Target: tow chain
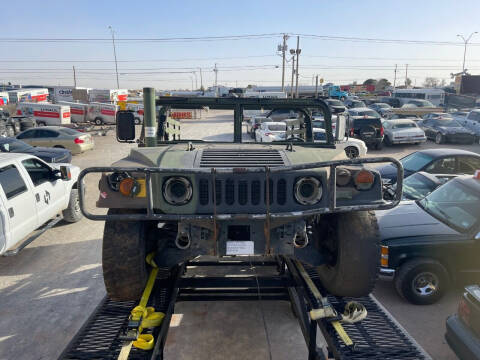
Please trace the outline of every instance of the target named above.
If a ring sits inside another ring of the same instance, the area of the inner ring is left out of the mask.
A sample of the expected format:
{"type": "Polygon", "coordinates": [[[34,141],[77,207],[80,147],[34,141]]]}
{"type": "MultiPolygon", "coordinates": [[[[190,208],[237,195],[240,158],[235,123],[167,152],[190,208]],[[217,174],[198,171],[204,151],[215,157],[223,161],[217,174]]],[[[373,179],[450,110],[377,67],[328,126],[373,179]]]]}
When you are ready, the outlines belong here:
{"type": "Polygon", "coordinates": [[[153,288],[159,269],[153,260],[155,253],[151,253],[146,256],[146,261],[152,268],[140,301],[138,305],[132,310],[129,318],[128,329],[127,333],[121,337],[125,340],[123,344],[117,360],[127,360],[132,346],[144,350],[151,350],[154,346],[154,337],[150,334],[142,334],[143,330],[153,328],[159,326],[162,322],[165,315],[163,312],[155,312],[154,307],[146,307],[153,288]]]}

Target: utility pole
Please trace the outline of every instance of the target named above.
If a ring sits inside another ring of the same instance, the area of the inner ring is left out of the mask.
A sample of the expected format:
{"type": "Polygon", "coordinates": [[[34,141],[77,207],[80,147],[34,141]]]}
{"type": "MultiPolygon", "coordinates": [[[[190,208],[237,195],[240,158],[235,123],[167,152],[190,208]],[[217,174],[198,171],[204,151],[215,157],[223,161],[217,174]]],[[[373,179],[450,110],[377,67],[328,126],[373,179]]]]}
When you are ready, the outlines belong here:
{"type": "Polygon", "coordinates": [[[393,87],[395,90],[396,86],[396,82],[397,68],[397,64],[395,64],[394,76],[394,80],[393,87]]]}
{"type": "Polygon", "coordinates": [[[213,72],[214,70],[215,76],[215,93],[218,98],[217,78],[217,75],[218,71],[217,67],[217,63],[215,63],[215,66],[213,72]]]}
{"type": "Polygon", "coordinates": [[[117,89],[121,88],[120,87],[119,85],[118,68],[115,43],[113,27],[109,26],[110,32],[111,30],[112,40],[114,54],[115,64],[116,71],[117,89]]]}
{"type": "Polygon", "coordinates": [[[203,90],[203,79],[202,74],[202,70],[199,66],[200,77],[201,87],[203,90]]]}
{"type": "Polygon", "coordinates": [[[74,87],[75,89],[77,84],[76,81],[76,75],[75,66],[73,66],[73,75],[74,83],[74,87]]]}
{"type": "Polygon", "coordinates": [[[295,97],[294,96],[294,84],[295,66],[295,58],[294,51],[295,50],[291,49],[291,54],[293,51],[292,60],[292,67],[291,84],[291,98],[295,97]]]}
{"type": "Polygon", "coordinates": [[[408,82],[408,64],[406,64],[405,75],[405,87],[409,86],[408,85],[407,80],[408,82]]]}
{"type": "Polygon", "coordinates": [[[467,39],[462,35],[458,34],[457,37],[461,37],[464,42],[464,52],[463,61],[462,72],[465,73],[465,65],[466,55],[467,45],[469,41],[473,35],[479,33],[477,32],[472,32],[467,39]]]}
{"type": "Polygon", "coordinates": [[[287,34],[283,34],[283,44],[281,45],[282,59],[282,93],[285,89],[285,72],[286,54],[287,48],[286,41],[287,41],[289,37],[287,34]]]}
{"type": "Polygon", "coordinates": [[[298,88],[299,70],[299,56],[301,52],[301,50],[299,47],[299,36],[297,36],[297,42],[296,55],[297,59],[296,60],[296,80],[295,93],[295,97],[298,98],[298,88]]]}
{"type": "Polygon", "coordinates": [[[315,98],[318,98],[318,75],[316,75],[315,86],[315,98]]]}

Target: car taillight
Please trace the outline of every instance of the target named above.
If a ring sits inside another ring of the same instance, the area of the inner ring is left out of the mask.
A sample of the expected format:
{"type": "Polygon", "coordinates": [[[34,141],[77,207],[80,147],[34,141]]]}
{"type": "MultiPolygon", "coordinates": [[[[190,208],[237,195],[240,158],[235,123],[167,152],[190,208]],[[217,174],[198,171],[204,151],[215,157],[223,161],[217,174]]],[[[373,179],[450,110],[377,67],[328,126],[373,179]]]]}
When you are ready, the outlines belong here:
{"type": "Polygon", "coordinates": [[[75,144],[80,144],[84,143],[84,140],[79,138],[75,138],[74,141],[75,144]]]}
{"type": "Polygon", "coordinates": [[[380,128],[380,136],[384,136],[384,129],[382,125],[380,128]]]}
{"type": "Polygon", "coordinates": [[[269,132],[268,132],[263,135],[268,136],[270,136],[274,134],[270,132],[269,132]]]}
{"type": "Polygon", "coordinates": [[[464,298],[462,298],[459,303],[458,310],[458,312],[457,310],[459,316],[466,325],[470,326],[470,319],[469,321],[471,311],[467,303],[464,298]]]}
{"type": "Polygon", "coordinates": [[[258,124],[256,124],[252,127],[255,129],[259,128],[258,127],[258,124]]]}
{"type": "Polygon", "coordinates": [[[354,128],[351,128],[350,131],[350,136],[352,136],[353,138],[354,134],[354,128]]]}

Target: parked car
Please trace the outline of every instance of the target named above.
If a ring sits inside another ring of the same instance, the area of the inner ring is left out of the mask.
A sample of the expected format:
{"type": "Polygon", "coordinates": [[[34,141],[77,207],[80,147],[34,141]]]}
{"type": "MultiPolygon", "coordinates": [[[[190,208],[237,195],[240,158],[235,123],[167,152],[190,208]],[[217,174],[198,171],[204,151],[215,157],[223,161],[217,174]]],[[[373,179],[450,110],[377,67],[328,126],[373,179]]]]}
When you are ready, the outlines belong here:
{"type": "Polygon", "coordinates": [[[432,304],[441,298],[450,284],[456,281],[479,281],[480,263],[477,258],[480,251],[480,183],[480,171],[478,176],[467,175],[454,178],[444,184],[421,200],[401,202],[398,206],[390,210],[376,211],[382,247],[382,253],[380,273],[386,277],[394,280],[397,292],[409,302],[420,305],[432,304]]]}
{"type": "Polygon", "coordinates": [[[255,133],[255,137],[257,142],[266,142],[281,141],[285,140],[286,134],[286,124],[283,122],[263,122],[260,126],[255,133]]]}
{"type": "MultiPolygon", "coordinates": [[[[344,149],[346,156],[351,159],[359,157],[364,157],[367,153],[367,147],[363,141],[361,140],[349,137],[343,137],[342,140],[337,140],[335,143],[337,149],[344,149]]],[[[318,128],[314,128],[313,131],[314,138],[314,142],[326,142],[326,134],[325,129],[318,128]]]]}
{"type": "Polygon", "coordinates": [[[404,114],[398,114],[389,112],[388,114],[387,112],[385,119],[388,120],[404,119],[408,119],[412,120],[416,122],[422,120],[422,118],[416,115],[404,114]]]}
{"type": "MultiPolygon", "coordinates": [[[[422,199],[447,181],[457,176],[456,175],[448,174],[431,174],[426,172],[420,171],[404,179],[403,184],[402,200],[417,200],[422,199]]],[[[384,189],[384,200],[393,200],[395,196],[396,184],[385,184],[384,189]]]]}
{"type": "Polygon", "coordinates": [[[420,128],[417,125],[413,120],[405,119],[398,120],[387,120],[382,123],[384,128],[384,141],[386,145],[391,146],[395,144],[403,144],[408,143],[419,144],[426,141],[426,137],[424,131],[420,128]]]}
{"type": "Polygon", "coordinates": [[[430,113],[426,114],[423,116],[423,120],[436,119],[453,119],[453,118],[452,114],[443,112],[433,112],[435,113],[430,113]]]}
{"type": "Polygon", "coordinates": [[[401,107],[401,102],[399,98],[391,97],[383,97],[379,100],[383,103],[385,103],[391,106],[392,107],[397,108],[401,107]]]}
{"type": "Polygon", "coordinates": [[[471,131],[465,128],[458,122],[452,119],[446,119],[441,118],[437,119],[433,119],[423,120],[418,122],[419,126],[424,130],[428,139],[432,139],[438,144],[446,143],[473,144],[475,140],[475,134],[471,131]]]}
{"type": "Polygon", "coordinates": [[[65,127],[55,126],[45,126],[45,127],[30,129],[22,132],[15,137],[33,146],[43,146],[61,148],[70,150],[72,154],[78,154],[94,148],[94,141],[91,135],[89,134],[65,127]]]}
{"type": "Polygon", "coordinates": [[[0,157],[0,200],[1,213],[4,214],[2,221],[0,241],[0,255],[7,254],[8,249],[14,251],[10,254],[15,254],[13,247],[18,247],[34,231],[54,218],[60,213],[64,214],[63,219],[68,222],[76,222],[82,218],[78,200],[77,180],[80,168],[70,165],[61,171],[60,164],[49,165],[34,156],[24,154],[2,153],[0,157]]]}
{"type": "Polygon", "coordinates": [[[449,113],[452,117],[455,120],[460,122],[461,120],[465,120],[466,117],[469,113],[469,111],[454,111],[449,113]]]}
{"type": "Polygon", "coordinates": [[[459,123],[467,129],[474,133],[476,137],[476,140],[480,139],[480,109],[475,109],[471,111],[464,117],[457,116],[456,119],[459,123]]]}
{"type": "Polygon", "coordinates": [[[366,106],[364,102],[360,100],[354,99],[346,99],[344,102],[345,106],[349,109],[358,108],[366,108],[366,106]]]}
{"type": "Polygon", "coordinates": [[[346,111],[346,108],[344,104],[340,100],[334,99],[326,99],[325,102],[329,105],[330,109],[333,114],[346,111]]]}
{"type": "Polygon", "coordinates": [[[465,291],[459,303],[457,313],[448,317],[446,323],[446,331],[445,338],[448,344],[460,360],[466,359],[475,360],[480,360],[480,285],[471,285],[465,287],[465,291]]]}
{"type": "Polygon", "coordinates": [[[248,122],[247,120],[247,133],[249,133],[252,138],[256,138],[255,134],[256,130],[260,127],[261,123],[266,122],[280,122],[287,119],[294,119],[298,117],[300,113],[296,110],[290,109],[275,109],[270,111],[263,115],[257,116],[252,116],[248,122]]]}
{"type": "Polygon", "coordinates": [[[406,105],[413,105],[416,107],[425,107],[430,108],[428,107],[435,108],[435,104],[434,106],[430,101],[426,100],[416,99],[415,100],[411,100],[406,103],[406,105]]]}
{"type": "Polygon", "coordinates": [[[348,118],[349,136],[360,139],[365,142],[366,146],[371,146],[378,150],[382,148],[383,142],[384,131],[381,120],[381,116],[373,110],[365,107],[362,108],[348,109],[348,118]]]}
{"type": "Polygon", "coordinates": [[[22,141],[15,138],[6,137],[2,138],[0,136],[0,151],[6,153],[18,153],[29,154],[37,157],[48,163],[70,163],[72,158],[72,154],[69,150],[65,149],[49,147],[34,147],[22,141]]]}
{"type": "Polygon", "coordinates": [[[370,105],[369,104],[369,108],[373,109],[383,117],[384,117],[390,112],[392,108],[389,104],[385,103],[374,103],[370,105]]]}
{"type": "MultiPolygon", "coordinates": [[[[434,174],[474,174],[476,170],[480,169],[480,155],[469,151],[459,149],[447,148],[437,148],[418,151],[412,153],[400,159],[404,169],[404,177],[406,178],[416,172],[423,171],[434,174]]],[[[381,175],[382,180],[385,182],[396,183],[396,166],[390,165],[381,166],[377,168],[381,175]]]]}

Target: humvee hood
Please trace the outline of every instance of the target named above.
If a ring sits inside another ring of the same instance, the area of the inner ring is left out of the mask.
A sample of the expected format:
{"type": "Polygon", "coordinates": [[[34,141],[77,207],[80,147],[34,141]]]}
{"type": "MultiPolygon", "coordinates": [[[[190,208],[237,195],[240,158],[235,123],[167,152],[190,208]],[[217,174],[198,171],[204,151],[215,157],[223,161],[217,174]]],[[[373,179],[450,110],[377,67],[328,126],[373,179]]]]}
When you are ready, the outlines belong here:
{"type": "Polygon", "coordinates": [[[315,162],[346,159],[345,153],[341,149],[321,148],[311,146],[293,145],[293,151],[286,150],[286,145],[242,144],[203,144],[193,143],[193,149],[189,149],[189,145],[185,143],[145,148],[134,148],[127,157],[114,163],[112,166],[119,167],[153,167],[181,169],[207,167],[254,167],[292,165],[315,162]]]}

